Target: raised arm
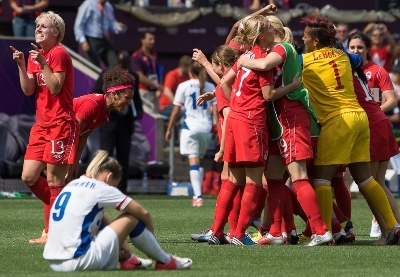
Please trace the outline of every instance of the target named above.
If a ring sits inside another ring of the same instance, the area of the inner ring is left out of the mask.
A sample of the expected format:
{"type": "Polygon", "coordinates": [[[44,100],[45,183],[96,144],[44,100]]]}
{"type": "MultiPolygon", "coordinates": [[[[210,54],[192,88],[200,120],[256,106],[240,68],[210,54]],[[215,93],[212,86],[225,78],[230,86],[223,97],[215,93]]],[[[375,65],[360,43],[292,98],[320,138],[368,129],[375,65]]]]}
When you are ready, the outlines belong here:
{"type": "Polygon", "coordinates": [[[243,55],[239,58],[237,62],[238,68],[244,67],[255,70],[260,71],[267,71],[282,63],[283,62],[283,58],[278,54],[274,52],[270,52],[265,58],[255,59],[249,59],[244,56],[246,55],[243,55]]]}
{"type": "Polygon", "coordinates": [[[202,65],[205,69],[208,74],[215,83],[217,84],[220,82],[220,78],[214,71],[212,67],[212,65],[208,60],[200,49],[195,48],[193,51],[192,59],[196,61],[202,65]]]}
{"type": "Polygon", "coordinates": [[[35,82],[34,77],[32,74],[28,74],[27,71],[23,52],[19,51],[12,46],[10,46],[11,51],[12,49],[13,55],[13,60],[17,63],[19,74],[21,88],[24,94],[28,96],[32,95],[34,93],[35,89],[35,82]]]}
{"type": "Polygon", "coordinates": [[[230,101],[230,97],[232,88],[232,86],[235,80],[236,74],[234,70],[230,69],[229,71],[224,77],[221,82],[221,88],[224,94],[225,98],[229,101],[230,101]]]}
{"type": "MultiPolygon", "coordinates": [[[[262,15],[266,15],[271,14],[271,15],[275,14],[278,10],[276,6],[274,4],[270,4],[266,6],[249,15],[249,16],[262,15]]],[[[226,39],[225,44],[226,45],[228,45],[231,40],[235,37],[239,28],[240,24],[243,20],[244,19],[240,19],[233,25],[226,39]]]]}

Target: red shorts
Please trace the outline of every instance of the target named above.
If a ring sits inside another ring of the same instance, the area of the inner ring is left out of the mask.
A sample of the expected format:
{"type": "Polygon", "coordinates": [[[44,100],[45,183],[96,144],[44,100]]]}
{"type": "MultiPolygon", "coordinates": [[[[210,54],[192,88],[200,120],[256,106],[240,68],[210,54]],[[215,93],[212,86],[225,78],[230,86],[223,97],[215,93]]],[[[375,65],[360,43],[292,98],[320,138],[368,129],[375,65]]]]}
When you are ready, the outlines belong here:
{"type": "Polygon", "coordinates": [[[43,127],[35,123],[32,128],[30,134],[29,141],[24,159],[27,160],[31,160],[42,161],[51,164],[74,164],[79,137],[79,126],[77,121],[64,121],[50,127],[43,127]]]}
{"type": "MultiPolygon", "coordinates": [[[[311,178],[314,176],[314,158],[310,159],[308,159],[306,163],[307,173],[308,177],[311,178]]],[[[314,155],[316,153],[318,137],[311,137],[311,143],[314,155]]]]}
{"type": "Polygon", "coordinates": [[[313,146],[311,140],[310,126],[310,122],[309,115],[305,113],[299,114],[289,117],[280,119],[283,129],[283,133],[281,137],[277,140],[269,140],[269,155],[278,155],[282,157],[283,164],[287,165],[294,161],[298,161],[310,159],[314,158],[313,151],[313,146]]]}
{"type": "Polygon", "coordinates": [[[225,162],[246,162],[257,163],[261,162],[265,165],[268,155],[268,133],[265,125],[253,125],[233,118],[229,117],[228,116],[226,126],[225,149],[223,158],[225,162]]]}
{"type": "Polygon", "coordinates": [[[399,147],[397,143],[391,126],[388,120],[378,122],[378,123],[368,127],[370,127],[370,158],[372,162],[382,161],[386,161],[399,153],[399,147]]]}

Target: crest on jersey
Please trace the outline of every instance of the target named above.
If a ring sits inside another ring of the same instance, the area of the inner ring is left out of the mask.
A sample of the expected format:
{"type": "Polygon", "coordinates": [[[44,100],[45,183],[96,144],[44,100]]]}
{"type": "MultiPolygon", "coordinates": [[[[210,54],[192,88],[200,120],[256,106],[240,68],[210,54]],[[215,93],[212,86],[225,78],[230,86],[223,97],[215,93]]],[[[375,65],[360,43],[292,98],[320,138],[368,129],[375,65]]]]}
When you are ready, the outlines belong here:
{"type": "Polygon", "coordinates": [[[372,76],[372,75],[371,71],[367,71],[365,74],[367,78],[367,80],[370,80],[372,76]]]}

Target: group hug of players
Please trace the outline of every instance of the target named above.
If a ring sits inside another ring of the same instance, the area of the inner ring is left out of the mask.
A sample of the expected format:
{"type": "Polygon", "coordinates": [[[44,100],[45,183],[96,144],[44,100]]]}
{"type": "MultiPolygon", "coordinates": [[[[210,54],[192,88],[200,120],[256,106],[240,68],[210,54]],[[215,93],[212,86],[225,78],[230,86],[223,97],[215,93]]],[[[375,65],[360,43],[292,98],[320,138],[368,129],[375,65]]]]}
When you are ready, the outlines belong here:
{"type": "Polygon", "coordinates": [[[218,84],[214,92],[200,93],[197,104],[216,98],[219,115],[219,135],[221,148],[214,159],[224,162],[221,187],[217,200],[212,227],[201,233],[191,235],[193,240],[206,241],[211,244],[260,245],[270,244],[299,243],[293,215],[299,215],[308,225],[299,237],[302,244],[309,246],[355,241],[355,235],[352,230],[350,193],[343,180],[343,172],[347,167],[369,205],[382,230],[382,237],[376,244],[397,244],[400,236],[400,215],[394,198],[383,182],[389,158],[400,153],[391,126],[384,112],[393,109],[397,104],[388,74],[383,68],[373,63],[370,55],[371,41],[365,33],[355,32],[349,38],[349,49],[343,49],[335,38],[336,32],[335,26],[323,16],[311,14],[301,19],[305,26],[303,40],[306,53],[296,53],[291,32],[277,17],[272,15],[275,11],[274,6],[267,6],[258,14],[247,17],[235,24],[225,45],[218,47],[211,57],[212,63],[208,62],[200,50],[195,49],[193,58],[203,65],[213,80],[218,84]],[[260,218],[263,210],[263,219],[257,226],[260,236],[253,240],[246,231],[250,224],[255,225],[254,218],[260,218]],[[229,235],[224,235],[224,226],[229,221],[229,235]],[[294,189],[284,185],[289,176],[294,189]],[[370,88],[383,97],[381,102],[370,88]]]}

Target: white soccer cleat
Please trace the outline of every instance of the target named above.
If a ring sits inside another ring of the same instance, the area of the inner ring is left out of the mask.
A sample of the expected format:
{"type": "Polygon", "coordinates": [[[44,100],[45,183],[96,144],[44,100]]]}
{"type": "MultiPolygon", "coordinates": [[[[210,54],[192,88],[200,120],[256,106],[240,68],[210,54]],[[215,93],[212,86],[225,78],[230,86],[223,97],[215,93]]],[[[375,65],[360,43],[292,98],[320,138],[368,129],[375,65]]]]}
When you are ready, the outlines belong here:
{"type": "Polygon", "coordinates": [[[211,229],[207,229],[200,233],[196,234],[191,234],[191,239],[198,242],[208,242],[212,234],[212,230],[211,229]]]}
{"type": "Polygon", "coordinates": [[[372,222],[371,224],[370,237],[374,238],[378,238],[381,237],[382,234],[381,231],[379,224],[376,222],[372,222]]]}
{"type": "Polygon", "coordinates": [[[255,242],[259,245],[282,245],[285,243],[284,239],[282,235],[280,236],[275,237],[270,234],[266,234],[268,235],[265,235],[260,239],[257,241],[255,242]]]}
{"type": "Polygon", "coordinates": [[[318,234],[313,235],[312,240],[305,246],[314,246],[328,244],[334,241],[332,234],[328,231],[325,234],[321,235],[316,235],[318,234]]]}

